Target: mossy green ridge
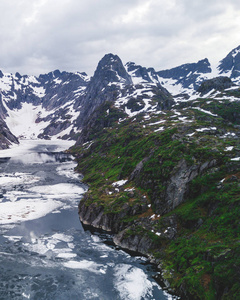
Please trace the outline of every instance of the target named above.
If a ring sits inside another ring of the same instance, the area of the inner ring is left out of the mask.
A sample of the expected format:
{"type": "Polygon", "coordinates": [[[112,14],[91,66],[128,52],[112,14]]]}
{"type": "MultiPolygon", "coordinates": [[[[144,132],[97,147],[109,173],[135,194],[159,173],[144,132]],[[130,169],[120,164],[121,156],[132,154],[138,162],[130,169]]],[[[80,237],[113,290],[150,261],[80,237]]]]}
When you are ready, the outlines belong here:
{"type": "Polygon", "coordinates": [[[75,146],[71,150],[78,162],[77,171],[84,174],[84,181],[89,185],[89,189],[79,207],[81,220],[93,226],[112,231],[115,235],[115,241],[121,246],[147,255],[158,264],[162,272],[163,280],[169,284],[172,291],[181,295],[183,299],[239,299],[240,294],[240,170],[238,158],[240,154],[239,137],[239,101],[208,99],[199,99],[195,101],[190,101],[176,105],[174,109],[160,113],[142,114],[124,120],[124,115],[117,119],[116,108],[108,104],[107,111],[100,108],[101,114],[96,130],[91,125],[91,133],[85,142],[75,146]],[[107,127],[99,129],[99,122],[107,127]]]}

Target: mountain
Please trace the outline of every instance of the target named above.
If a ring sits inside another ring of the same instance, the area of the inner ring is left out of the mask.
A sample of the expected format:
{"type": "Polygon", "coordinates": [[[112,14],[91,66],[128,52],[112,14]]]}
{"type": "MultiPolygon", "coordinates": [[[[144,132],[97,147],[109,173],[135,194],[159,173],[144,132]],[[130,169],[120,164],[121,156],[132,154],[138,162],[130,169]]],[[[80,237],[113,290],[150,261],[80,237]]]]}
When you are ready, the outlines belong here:
{"type": "MultiPolygon", "coordinates": [[[[49,139],[53,138],[76,139],[80,136],[80,140],[84,141],[82,130],[92,126],[90,116],[97,113],[97,108],[104,103],[114,103],[114,107],[121,111],[122,115],[133,116],[146,112],[155,112],[171,108],[175,101],[183,101],[203,96],[209,93],[213,93],[217,96],[218,92],[230,87],[234,88],[234,84],[238,84],[240,59],[239,47],[233,50],[220,62],[218,67],[214,70],[207,58],[195,63],[189,63],[168,70],[156,71],[152,68],[148,68],[129,62],[124,66],[121,60],[117,55],[107,54],[100,61],[94,74],[91,78],[85,73],[60,72],[59,70],[38,76],[23,76],[18,73],[14,75],[0,72],[0,116],[4,125],[3,130],[8,127],[11,133],[18,138],[42,138],[49,139]],[[226,77],[232,81],[223,85],[221,77],[226,77]],[[205,81],[204,87],[200,85],[205,81]],[[213,79],[218,77],[221,79],[213,79]]],[[[16,142],[15,138],[9,140],[9,144],[16,142]]]]}
{"type": "Polygon", "coordinates": [[[0,73],[0,115],[7,125],[13,134],[19,138],[42,138],[49,139],[51,138],[76,139],[90,115],[103,103],[108,102],[114,102],[116,107],[124,111],[128,116],[140,113],[146,111],[157,110],[161,108],[166,108],[171,106],[172,98],[169,92],[161,86],[159,82],[155,81],[151,81],[147,82],[141,78],[134,83],[135,76],[129,74],[118,56],[112,54],[108,54],[100,61],[96,70],[92,78],[90,78],[84,73],[75,73],[61,72],[58,70],[38,77],[26,75],[22,76],[18,73],[14,74],[16,75],[0,73]]]}
{"type": "MultiPolygon", "coordinates": [[[[221,76],[212,69],[207,59],[194,64],[188,64],[166,71],[157,72],[152,68],[146,68],[129,61],[125,66],[128,75],[118,76],[114,83],[109,79],[108,87],[114,85],[115,94],[110,93],[104,94],[105,85],[101,85],[99,81],[106,77],[99,68],[94,75],[95,85],[99,85],[98,93],[87,99],[89,114],[82,123],[82,130],[74,147],[70,150],[76,157],[78,164],[77,170],[84,174],[84,180],[90,186],[79,206],[79,216],[83,224],[111,232],[115,244],[125,249],[146,255],[151,261],[157,264],[161,274],[161,279],[171,291],[185,299],[237,299],[240,294],[239,276],[240,264],[239,230],[240,172],[239,162],[240,158],[239,140],[240,136],[240,90],[235,77],[221,76]],[[167,91],[166,85],[177,92],[172,94],[167,91]]],[[[111,76],[115,76],[116,72],[109,62],[115,58],[108,54],[103,61],[112,71],[111,76]]]]}

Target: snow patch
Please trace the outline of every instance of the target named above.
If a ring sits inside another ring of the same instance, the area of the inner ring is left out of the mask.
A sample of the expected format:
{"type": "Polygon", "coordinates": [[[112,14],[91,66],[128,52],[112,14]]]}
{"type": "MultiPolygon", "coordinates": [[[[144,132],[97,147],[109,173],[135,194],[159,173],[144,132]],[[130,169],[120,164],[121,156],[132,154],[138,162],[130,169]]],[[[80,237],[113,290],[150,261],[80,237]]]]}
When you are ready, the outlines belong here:
{"type": "Polygon", "coordinates": [[[117,186],[122,186],[129,180],[122,180],[112,183],[112,186],[116,187],[117,186]]]}
{"type": "Polygon", "coordinates": [[[237,158],[232,158],[231,161],[240,161],[240,157],[235,157],[237,158]]]}
{"type": "Polygon", "coordinates": [[[39,115],[39,111],[44,111],[43,107],[37,106],[32,105],[34,104],[26,103],[22,103],[22,108],[18,110],[12,110],[8,109],[8,116],[5,121],[6,121],[7,125],[12,133],[16,136],[20,138],[31,139],[36,139],[37,137],[43,130],[46,127],[51,123],[49,122],[43,122],[36,123],[37,118],[38,120],[39,115]]]}
{"type": "Polygon", "coordinates": [[[210,127],[208,128],[200,128],[196,129],[197,132],[201,132],[213,130],[217,130],[217,128],[215,127],[210,127]]]}
{"type": "Polygon", "coordinates": [[[212,116],[217,116],[217,115],[212,113],[209,111],[203,109],[199,107],[193,107],[193,108],[203,112],[212,116]]]}
{"type": "Polygon", "coordinates": [[[228,146],[230,147],[226,147],[225,150],[226,151],[232,151],[234,147],[232,146],[228,146]]]}

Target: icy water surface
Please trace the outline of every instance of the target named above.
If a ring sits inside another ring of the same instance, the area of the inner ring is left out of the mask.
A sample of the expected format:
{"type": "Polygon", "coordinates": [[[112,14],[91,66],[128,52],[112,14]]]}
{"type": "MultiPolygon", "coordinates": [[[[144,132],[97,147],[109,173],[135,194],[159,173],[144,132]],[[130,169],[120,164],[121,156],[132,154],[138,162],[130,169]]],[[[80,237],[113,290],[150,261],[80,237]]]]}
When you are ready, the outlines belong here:
{"type": "Polygon", "coordinates": [[[153,299],[172,299],[172,297],[161,290],[152,277],[154,272],[142,257],[132,257],[126,253],[103,242],[108,237],[100,237],[84,231],[78,217],[77,206],[86,188],[81,182],[80,176],[74,172],[75,163],[70,155],[60,152],[71,145],[66,142],[47,142],[25,141],[22,146],[11,150],[0,151],[0,292],[0,299],[72,299],[100,299],[107,300],[124,299],[128,300],[153,299]]]}

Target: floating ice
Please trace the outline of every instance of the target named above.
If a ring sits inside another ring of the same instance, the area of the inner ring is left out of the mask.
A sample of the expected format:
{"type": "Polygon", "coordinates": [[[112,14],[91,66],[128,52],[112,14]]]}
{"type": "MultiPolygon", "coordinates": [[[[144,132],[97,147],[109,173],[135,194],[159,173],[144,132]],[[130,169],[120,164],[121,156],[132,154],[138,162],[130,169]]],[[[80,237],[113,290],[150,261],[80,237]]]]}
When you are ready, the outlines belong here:
{"type": "Polygon", "coordinates": [[[61,183],[59,184],[51,185],[35,186],[29,189],[29,191],[41,194],[46,196],[49,198],[67,198],[71,197],[75,198],[80,196],[81,195],[85,192],[83,188],[77,185],[68,183],[61,183]]]}
{"type": "Polygon", "coordinates": [[[75,179],[79,179],[80,175],[79,173],[74,172],[74,168],[75,168],[77,164],[74,162],[68,162],[70,163],[65,163],[60,166],[56,169],[58,174],[61,175],[66,176],[68,178],[75,179]]]}
{"type": "Polygon", "coordinates": [[[1,158],[8,157],[17,157],[22,155],[26,155],[26,153],[31,153],[36,151],[31,150],[38,146],[43,146],[43,150],[44,148],[46,152],[47,151],[49,146],[53,146],[55,147],[54,151],[56,152],[60,152],[65,150],[73,146],[74,142],[75,141],[58,140],[54,141],[40,140],[21,140],[19,145],[16,145],[16,144],[9,149],[1,150],[0,152],[0,156],[1,158]]]}
{"type": "Polygon", "coordinates": [[[83,261],[69,261],[62,264],[67,268],[74,269],[88,270],[87,271],[95,273],[100,273],[105,274],[106,270],[106,268],[104,265],[95,263],[96,262],[85,260],[81,260],[83,261]]]}
{"type": "Polygon", "coordinates": [[[8,202],[0,203],[0,224],[7,224],[21,222],[28,220],[30,220],[37,219],[46,215],[52,211],[62,206],[62,202],[56,201],[50,199],[46,200],[42,200],[36,201],[36,199],[32,199],[30,198],[28,199],[23,199],[18,201],[12,202],[8,202]]]}
{"type": "Polygon", "coordinates": [[[68,259],[69,258],[73,258],[77,256],[77,254],[73,253],[68,253],[64,252],[66,253],[60,253],[56,256],[59,258],[63,258],[68,259]]]}
{"type": "Polygon", "coordinates": [[[136,300],[144,299],[148,296],[152,296],[153,285],[155,285],[150,281],[149,281],[145,273],[141,269],[128,265],[120,264],[115,267],[115,287],[119,292],[121,299],[136,300]]]}
{"type": "Polygon", "coordinates": [[[3,187],[7,186],[9,187],[14,185],[18,185],[24,183],[30,184],[39,181],[39,177],[34,176],[28,173],[1,173],[0,176],[0,186],[3,187]]]}

